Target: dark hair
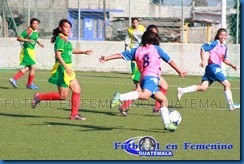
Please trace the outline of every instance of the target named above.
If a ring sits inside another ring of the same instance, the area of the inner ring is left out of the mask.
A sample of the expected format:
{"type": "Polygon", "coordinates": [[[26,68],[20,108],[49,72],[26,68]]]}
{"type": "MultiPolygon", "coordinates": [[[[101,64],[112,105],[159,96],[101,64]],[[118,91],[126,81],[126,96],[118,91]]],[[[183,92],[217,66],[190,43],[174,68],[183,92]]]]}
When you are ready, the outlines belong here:
{"type": "Polygon", "coordinates": [[[136,19],[139,23],[139,19],[137,18],[132,18],[131,23],[133,23],[136,19]]]}
{"type": "Polygon", "coordinates": [[[160,38],[157,33],[152,32],[150,31],[146,31],[142,36],[142,45],[144,46],[148,44],[157,45],[159,45],[160,41],[160,38]]]}
{"type": "Polygon", "coordinates": [[[56,39],[56,38],[59,34],[60,33],[61,33],[60,27],[61,27],[65,24],[63,23],[68,23],[72,28],[72,25],[70,21],[66,19],[62,19],[61,21],[60,19],[59,26],[57,28],[53,29],[53,37],[51,39],[51,43],[54,43],[56,39]]]}
{"type": "Polygon", "coordinates": [[[38,21],[36,22],[40,23],[40,20],[36,18],[32,18],[30,21],[30,25],[33,24],[34,21],[38,21]]]}
{"type": "Polygon", "coordinates": [[[218,40],[219,39],[219,35],[222,31],[223,32],[227,33],[227,30],[224,28],[220,28],[217,32],[214,38],[214,40],[218,40]]]}
{"type": "Polygon", "coordinates": [[[152,31],[152,29],[156,29],[156,30],[158,34],[158,29],[156,25],[152,24],[148,26],[146,30],[147,31],[152,31]]]}

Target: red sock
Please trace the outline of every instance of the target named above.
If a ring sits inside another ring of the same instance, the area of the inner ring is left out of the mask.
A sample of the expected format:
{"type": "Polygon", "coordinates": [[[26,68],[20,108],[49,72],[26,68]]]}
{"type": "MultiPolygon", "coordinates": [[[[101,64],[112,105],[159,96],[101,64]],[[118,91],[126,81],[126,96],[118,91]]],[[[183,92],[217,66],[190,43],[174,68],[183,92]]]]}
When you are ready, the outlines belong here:
{"type": "Polygon", "coordinates": [[[73,92],[71,99],[71,117],[73,117],[77,115],[78,115],[79,112],[78,112],[80,105],[80,93],[77,93],[73,92]]]}
{"type": "Polygon", "coordinates": [[[51,93],[39,94],[38,99],[41,100],[61,100],[61,98],[59,97],[61,97],[59,93],[55,92],[49,92],[51,93]]]}
{"type": "Polygon", "coordinates": [[[29,75],[27,84],[28,86],[32,84],[34,79],[34,75],[29,75]]]}
{"type": "Polygon", "coordinates": [[[133,102],[133,100],[127,100],[123,102],[121,106],[122,109],[128,109],[133,102]]]}
{"type": "MultiPolygon", "coordinates": [[[[161,102],[156,100],[155,103],[154,109],[157,110],[159,110],[161,107],[161,102]]],[[[165,90],[165,89],[160,87],[160,91],[166,96],[167,92],[167,90],[165,90]]]]}
{"type": "Polygon", "coordinates": [[[21,71],[18,72],[18,74],[17,72],[13,78],[15,81],[16,81],[25,74],[21,71]]]}

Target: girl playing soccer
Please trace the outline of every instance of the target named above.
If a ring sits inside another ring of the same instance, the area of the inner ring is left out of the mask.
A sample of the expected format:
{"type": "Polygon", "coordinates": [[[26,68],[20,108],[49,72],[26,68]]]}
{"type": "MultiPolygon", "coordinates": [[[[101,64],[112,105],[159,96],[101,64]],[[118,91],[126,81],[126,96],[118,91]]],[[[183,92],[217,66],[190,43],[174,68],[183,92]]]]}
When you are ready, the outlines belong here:
{"type": "Polygon", "coordinates": [[[228,81],[223,73],[221,68],[222,62],[231,67],[235,70],[238,68],[230,62],[227,57],[227,46],[223,43],[226,39],[227,35],[227,30],[223,28],[220,28],[215,36],[214,41],[205,44],[201,46],[200,56],[202,61],[201,60],[200,66],[204,68],[205,66],[206,66],[204,76],[202,78],[202,83],[199,85],[194,85],[184,88],[180,88],[180,87],[176,90],[178,91],[177,98],[179,100],[180,100],[183,94],[191,92],[201,91],[205,91],[214,81],[218,81],[220,83],[224,86],[224,95],[225,95],[229,110],[232,111],[238,108],[240,108],[240,104],[235,104],[233,103],[232,94],[230,87],[231,86],[229,81],[228,81]],[[209,57],[207,62],[204,52],[209,52],[209,57]],[[208,63],[207,66],[206,63],[208,63]]]}
{"type": "Polygon", "coordinates": [[[36,64],[35,51],[34,51],[36,43],[40,46],[43,47],[45,46],[39,42],[38,39],[39,37],[38,26],[40,22],[38,19],[34,18],[33,17],[30,21],[30,27],[29,27],[25,30],[17,37],[17,41],[22,42],[24,42],[22,49],[20,53],[20,65],[24,65],[26,67],[22,69],[14,76],[15,77],[9,79],[9,81],[14,88],[18,88],[17,84],[17,80],[21,77],[27,72],[29,71],[29,75],[27,85],[26,83],[26,88],[35,90],[39,88],[37,86],[33,84],[34,76],[36,67],[35,64],[36,64]]]}
{"type": "Polygon", "coordinates": [[[66,19],[62,19],[59,23],[59,27],[53,30],[53,36],[50,42],[54,43],[55,55],[56,61],[51,72],[51,76],[48,81],[53,84],[57,85],[58,92],[43,93],[35,93],[34,98],[32,102],[32,107],[35,108],[37,107],[37,104],[43,100],[65,100],[68,95],[69,87],[72,91],[71,104],[71,109],[70,120],[87,120],[83,117],[78,112],[80,105],[80,94],[81,90],[78,81],[75,77],[75,73],[71,67],[72,61],[72,54],[85,54],[89,55],[94,51],[90,50],[84,51],[83,50],[73,49],[72,44],[68,40],[68,35],[69,37],[72,24],[66,19]]]}
{"type": "Polygon", "coordinates": [[[174,69],[178,72],[178,73],[182,78],[188,74],[185,72],[180,70],[180,69],[175,63],[168,55],[168,54],[158,46],[160,39],[156,33],[152,32],[145,32],[142,37],[142,45],[138,48],[131,49],[130,51],[125,51],[120,54],[114,54],[110,56],[105,57],[104,55],[99,58],[100,62],[105,62],[110,60],[123,58],[126,60],[135,60],[137,64],[141,74],[140,84],[143,91],[133,91],[123,94],[117,92],[114,96],[113,100],[111,102],[110,107],[113,107],[119,103],[119,101],[142,99],[146,100],[152,96],[154,98],[161,102],[161,106],[160,110],[166,130],[174,130],[178,129],[175,125],[170,122],[169,115],[169,111],[167,107],[167,99],[165,95],[161,92],[160,92],[158,87],[159,83],[160,71],[161,73],[160,66],[160,57],[166,62],[174,69]]]}
{"type": "MultiPolygon", "coordinates": [[[[141,90],[140,85],[139,83],[141,75],[139,70],[138,69],[138,68],[135,63],[135,67],[131,67],[134,68],[132,77],[133,81],[136,85],[136,88],[134,90],[142,91],[141,90]]],[[[119,110],[124,116],[127,116],[128,110],[128,109],[133,102],[132,100],[129,100],[125,101],[120,105],[119,110]]],[[[166,81],[163,77],[160,77],[159,90],[166,96],[168,88],[168,85],[166,81]]],[[[161,104],[161,102],[156,100],[155,103],[155,105],[153,109],[153,113],[154,113],[158,114],[160,110],[161,104]]],[[[158,30],[157,26],[153,25],[149,25],[146,30],[147,31],[153,32],[158,34],[158,30]]]]}

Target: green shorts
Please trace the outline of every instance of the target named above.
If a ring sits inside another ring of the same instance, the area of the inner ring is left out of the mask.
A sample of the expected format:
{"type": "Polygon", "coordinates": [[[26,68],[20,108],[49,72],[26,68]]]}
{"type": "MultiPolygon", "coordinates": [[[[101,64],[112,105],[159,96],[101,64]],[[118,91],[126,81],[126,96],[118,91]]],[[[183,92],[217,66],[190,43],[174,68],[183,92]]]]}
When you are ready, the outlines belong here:
{"type": "MultiPolygon", "coordinates": [[[[51,83],[61,87],[68,88],[70,85],[70,81],[74,80],[75,79],[75,75],[74,71],[72,76],[70,76],[68,75],[65,70],[63,66],[59,63],[55,63],[51,72],[51,75],[48,81],[51,83]]],[[[66,64],[67,66],[71,68],[71,64],[66,64]]]]}
{"type": "Polygon", "coordinates": [[[131,64],[132,77],[131,77],[133,81],[135,84],[140,82],[140,79],[141,75],[139,70],[135,61],[132,61],[131,64]]]}

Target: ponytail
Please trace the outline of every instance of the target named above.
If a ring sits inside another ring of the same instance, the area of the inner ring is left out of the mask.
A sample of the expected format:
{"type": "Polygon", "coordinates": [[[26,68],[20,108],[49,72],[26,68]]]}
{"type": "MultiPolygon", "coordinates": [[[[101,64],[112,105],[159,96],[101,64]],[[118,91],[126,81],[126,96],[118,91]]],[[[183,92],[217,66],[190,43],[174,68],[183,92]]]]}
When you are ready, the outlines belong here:
{"type": "Polygon", "coordinates": [[[57,28],[53,29],[53,37],[51,39],[51,43],[54,43],[55,42],[57,37],[59,34],[60,32],[61,34],[61,31],[58,26],[57,28]]]}
{"type": "Polygon", "coordinates": [[[61,21],[60,19],[59,25],[60,26],[54,29],[53,30],[53,37],[51,39],[51,43],[54,43],[55,42],[57,37],[59,34],[60,32],[61,34],[61,32],[60,28],[65,24],[63,23],[68,23],[72,28],[72,26],[71,22],[67,19],[62,19],[61,21]]]}

